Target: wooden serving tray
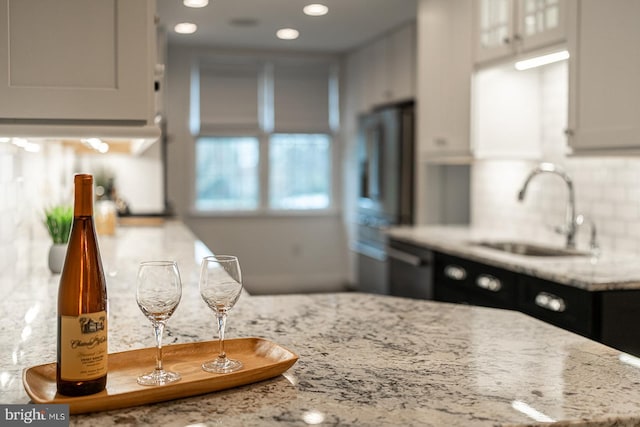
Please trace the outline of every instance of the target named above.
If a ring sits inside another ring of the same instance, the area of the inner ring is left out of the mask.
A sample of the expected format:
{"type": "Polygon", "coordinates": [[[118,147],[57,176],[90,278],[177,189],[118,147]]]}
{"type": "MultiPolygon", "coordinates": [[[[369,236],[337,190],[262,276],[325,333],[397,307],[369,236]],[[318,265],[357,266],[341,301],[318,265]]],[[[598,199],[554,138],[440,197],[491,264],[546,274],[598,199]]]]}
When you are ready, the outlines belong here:
{"type": "Polygon", "coordinates": [[[265,339],[259,338],[241,338],[225,340],[225,350],[230,357],[241,361],[244,366],[240,371],[224,374],[206,373],[201,367],[202,362],[215,358],[218,353],[218,341],[209,341],[163,346],[163,364],[165,369],[178,372],[182,377],[180,381],[161,386],[143,386],[138,384],[136,380],[139,375],[151,371],[155,366],[156,348],[148,348],[109,354],[108,359],[108,372],[106,389],[96,394],[78,397],[70,397],[57,394],[56,387],[56,362],[27,368],[23,372],[23,383],[27,393],[36,404],[68,404],[71,414],[110,410],[187,397],[240,386],[272,378],[284,372],[297,361],[298,356],[289,350],[265,339]]]}

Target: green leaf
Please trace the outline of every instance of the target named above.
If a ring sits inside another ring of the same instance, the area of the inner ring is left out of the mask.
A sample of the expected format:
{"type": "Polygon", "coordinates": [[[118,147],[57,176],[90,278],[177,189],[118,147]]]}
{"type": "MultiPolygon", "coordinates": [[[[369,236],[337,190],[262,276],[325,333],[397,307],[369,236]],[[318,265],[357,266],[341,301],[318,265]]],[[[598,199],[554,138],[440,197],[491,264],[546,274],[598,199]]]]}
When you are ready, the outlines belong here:
{"type": "Polygon", "coordinates": [[[45,218],[44,222],[51,237],[55,244],[63,244],[68,242],[70,232],[73,220],[73,209],[71,206],[63,205],[59,205],[44,210],[45,218]]]}

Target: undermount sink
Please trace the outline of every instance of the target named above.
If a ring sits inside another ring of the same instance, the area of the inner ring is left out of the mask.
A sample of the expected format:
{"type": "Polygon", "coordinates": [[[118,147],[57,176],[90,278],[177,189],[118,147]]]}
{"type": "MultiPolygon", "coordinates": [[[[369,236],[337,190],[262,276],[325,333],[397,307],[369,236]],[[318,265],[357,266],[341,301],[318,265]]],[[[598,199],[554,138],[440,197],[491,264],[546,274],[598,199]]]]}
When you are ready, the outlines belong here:
{"type": "Polygon", "coordinates": [[[514,254],[527,256],[548,257],[577,256],[586,256],[587,253],[571,249],[544,246],[535,244],[519,242],[501,241],[484,241],[482,242],[473,242],[474,245],[493,249],[514,254]]]}

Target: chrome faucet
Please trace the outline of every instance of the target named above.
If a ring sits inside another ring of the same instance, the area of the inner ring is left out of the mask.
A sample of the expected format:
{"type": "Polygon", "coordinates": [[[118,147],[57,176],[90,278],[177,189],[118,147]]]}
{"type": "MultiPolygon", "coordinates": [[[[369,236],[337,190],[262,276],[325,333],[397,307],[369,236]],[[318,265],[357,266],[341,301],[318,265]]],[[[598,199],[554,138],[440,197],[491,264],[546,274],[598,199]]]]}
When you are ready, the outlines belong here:
{"type": "Polygon", "coordinates": [[[518,194],[518,200],[523,201],[529,183],[532,179],[535,176],[542,173],[551,173],[559,176],[566,182],[568,189],[568,198],[565,217],[565,226],[561,233],[566,234],[566,248],[574,249],[576,245],[575,240],[577,225],[575,209],[575,197],[573,183],[570,177],[560,168],[554,164],[545,162],[538,165],[534,170],[530,172],[518,194]]]}

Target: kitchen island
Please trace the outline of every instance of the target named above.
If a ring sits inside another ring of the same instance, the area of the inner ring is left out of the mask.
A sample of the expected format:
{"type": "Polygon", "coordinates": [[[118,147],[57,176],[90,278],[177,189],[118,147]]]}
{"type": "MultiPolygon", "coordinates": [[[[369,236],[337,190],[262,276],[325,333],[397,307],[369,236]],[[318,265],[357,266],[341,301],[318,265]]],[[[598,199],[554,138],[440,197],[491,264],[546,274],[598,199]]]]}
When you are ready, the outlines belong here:
{"type": "MultiPolygon", "coordinates": [[[[150,405],[72,416],[71,426],[123,425],[204,426],[213,425],[251,426],[320,424],[327,425],[459,425],[463,426],[526,425],[557,420],[562,425],[630,426],[640,424],[640,365],[640,361],[595,342],[544,323],[517,312],[357,293],[303,295],[243,296],[228,317],[228,338],[258,336],[278,343],[299,354],[298,362],[280,377],[224,391],[150,405]]],[[[117,237],[100,240],[107,277],[110,309],[109,350],[115,352],[153,346],[151,326],[136,306],[134,284],[137,262],[146,259],[170,258],[178,260],[184,285],[183,298],[165,333],[165,344],[205,341],[215,336],[213,315],[199,297],[197,283],[199,259],[209,251],[178,222],[169,222],[161,227],[120,227],[117,237]]],[[[21,379],[23,368],[56,361],[56,304],[58,276],[46,271],[46,250],[31,242],[18,248],[20,263],[0,280],[5,295],[0,304],[0,403],[28,403],[21,379]]]]}

